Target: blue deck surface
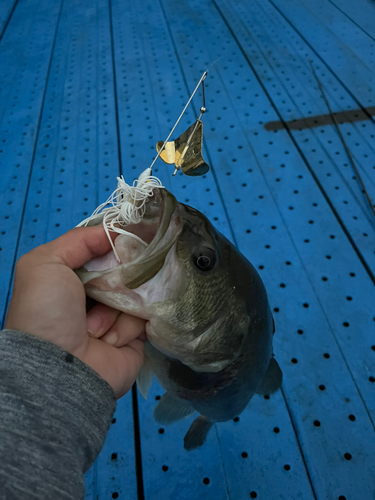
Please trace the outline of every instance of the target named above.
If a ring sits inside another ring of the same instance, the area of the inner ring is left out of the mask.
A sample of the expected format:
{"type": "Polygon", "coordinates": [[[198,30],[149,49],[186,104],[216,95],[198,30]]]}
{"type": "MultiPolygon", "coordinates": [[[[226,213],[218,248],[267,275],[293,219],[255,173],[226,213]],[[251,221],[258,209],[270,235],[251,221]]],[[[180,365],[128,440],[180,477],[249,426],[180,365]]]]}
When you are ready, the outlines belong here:
{"type": "MultiPolygon", "coordinates": [[[[204,154],[213,170],[202,178],[170,177],[171,170],[159,160],[154,171],[178,199],[204,212],[222,233],[231,239],[260,272],[266,286],[276,322],[274,352],[285,375],[282,390],[267,399],[256,395],[238,420],[216,425],[202,448],[186,453],[182,440],[194,416],[162,430],[154,421],[151,412],[162,389],[155,381],[147,401],[132,391],[120,401],[103,450],[86,477],[87,499],[207,500],[280,499],[375,500],[375,220],[338,136],[311,69],[312,62],[369,193],[375,199],[375,2],[371,0],[175,0],[2,0],[0,8],[0,318],[6,314],[15,260],[28,250],[69,230],[94,210],[113,191],[120,172],[129,182],[152,163],[156,142],[165,139],[204,70],[208,69],[206,96],[208,112],[204,117],[204,154]]],[[[177,136],[195,119],[201,101],[197,96],[177,132],[177,136]]]]}

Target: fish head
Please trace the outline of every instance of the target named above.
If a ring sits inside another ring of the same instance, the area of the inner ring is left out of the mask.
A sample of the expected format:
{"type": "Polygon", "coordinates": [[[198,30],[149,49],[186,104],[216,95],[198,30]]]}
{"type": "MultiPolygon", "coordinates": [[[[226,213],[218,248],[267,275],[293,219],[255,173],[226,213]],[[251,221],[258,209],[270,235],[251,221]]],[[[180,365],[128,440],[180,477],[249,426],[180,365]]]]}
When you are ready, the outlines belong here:
{"type": "MultiPolygon", "coordinates": [[[[254,268],[226,238],[219,233],[202,213],[189,206],[177,202],[174,196],[165,189],[154,189],[154,195],[147,203],[145,215],[139,224],[127,226],[126,230],[133,233],[142,243],[132,237],[121,235],[116,238],[115,244],[122,261],[118,263],[111,253],[89,262],[76,271],[85,286],[87,295],[118,310],[147,319],[146,331],[149,342],[162,353],[181,362],[193,370],[201,372],[218,372],[234,361],[241,353],[246,339],[251,331],[250,325],[263,312],[255,309],[253,303],[255,288],[260,286],[262,295],[264,287],[254,268]]],[[[260,301],[259,297],[255,302],[256,308],[260,301]]]]}

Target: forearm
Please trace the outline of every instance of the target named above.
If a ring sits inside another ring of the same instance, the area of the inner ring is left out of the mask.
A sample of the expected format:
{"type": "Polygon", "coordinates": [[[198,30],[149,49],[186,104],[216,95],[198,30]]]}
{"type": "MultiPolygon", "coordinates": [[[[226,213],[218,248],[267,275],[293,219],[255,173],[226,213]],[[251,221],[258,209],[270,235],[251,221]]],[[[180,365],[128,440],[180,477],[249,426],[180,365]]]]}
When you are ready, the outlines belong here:
{"type": "Polygon", "coordinates": [[[6,330],[0,332],[0,491],[5,499],[80,499],[84,496],[83,475],[95,460],[103,444],[116,404],[116,398],[110,386],[88,366],[58,346],[22,332],[6,330]]]}

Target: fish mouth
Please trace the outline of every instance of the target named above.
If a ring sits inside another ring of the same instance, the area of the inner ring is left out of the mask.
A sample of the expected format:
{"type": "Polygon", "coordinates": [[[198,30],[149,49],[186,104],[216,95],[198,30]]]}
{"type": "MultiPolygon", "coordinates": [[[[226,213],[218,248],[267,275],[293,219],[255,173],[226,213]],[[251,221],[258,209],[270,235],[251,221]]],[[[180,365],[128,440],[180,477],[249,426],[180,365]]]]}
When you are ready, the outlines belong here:
{"type": "Polygon", "coordinates": [[[116,280],[111,279],[115,272],[118,279],[120,273],[121,285],[129,289],[134,289],[145,283],[157,274],[163,266],[166,256],[176,241],[181,231],[178,203],[173,195],[165,189],[156,188],[152,196],[146,201],[144,217],[139,223],[120,227],[125,230],[127,234],[120,234],[115,238],[114,243],[120,261],[117,260],[113,250],[101,257],[93,259],[80,268],[76,272],[84,285],[89,296],[89,289],[99,285],[99,278],[101,283],[100,287],[103,291],[103,282],[107,282],[109,290],[116,280]]]}

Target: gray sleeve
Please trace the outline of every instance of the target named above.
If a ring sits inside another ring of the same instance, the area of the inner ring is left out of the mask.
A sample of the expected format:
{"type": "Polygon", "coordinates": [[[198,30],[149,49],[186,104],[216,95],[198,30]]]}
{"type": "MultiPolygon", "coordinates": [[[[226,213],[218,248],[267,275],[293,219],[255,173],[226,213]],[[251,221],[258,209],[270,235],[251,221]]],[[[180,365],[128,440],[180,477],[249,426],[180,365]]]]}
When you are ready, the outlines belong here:
{"type": "Polygon", "coordinates": [[[83,473],[92,465],[101,449],[116,405],[116,399],[112,388],[93,370],[74,356],[55,345],[31,335],[19,331],[3,330],[0,334],[0,499],[5,500],[39,500],[82,499],[84,495],[83,473]]]}

